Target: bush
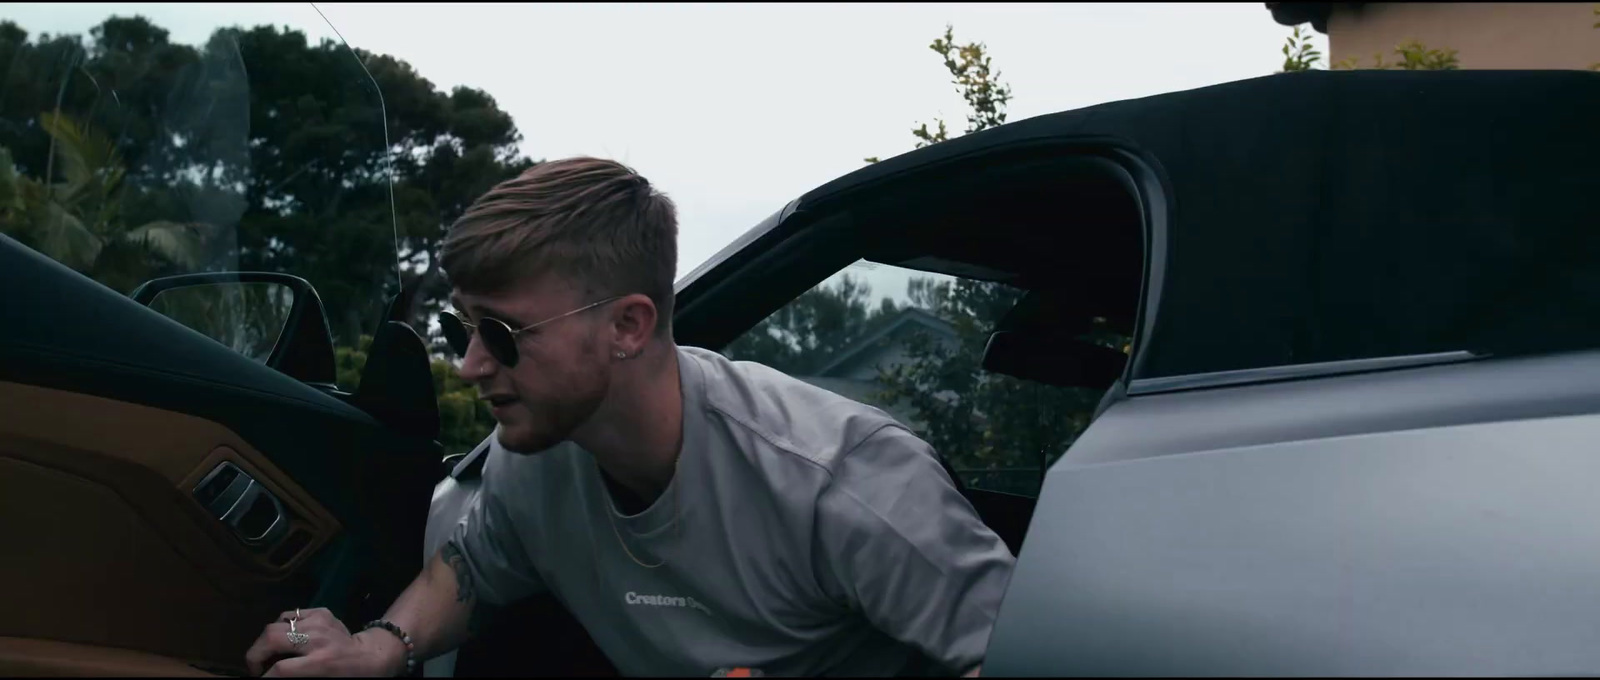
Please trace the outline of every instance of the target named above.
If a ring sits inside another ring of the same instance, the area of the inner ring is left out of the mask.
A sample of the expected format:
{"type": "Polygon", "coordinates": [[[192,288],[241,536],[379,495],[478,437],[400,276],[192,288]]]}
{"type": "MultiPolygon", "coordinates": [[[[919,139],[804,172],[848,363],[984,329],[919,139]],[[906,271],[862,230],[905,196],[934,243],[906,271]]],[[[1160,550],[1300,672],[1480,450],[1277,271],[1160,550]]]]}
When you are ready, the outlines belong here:
{"type": "MultiPolygon", "coordinates": [[[[439,440],[447,454],[465,452],[478,444],[493,431],[495,423],[487,404],[477,398],[476,387],[460,378],[454,365],[446,359],[434,359],[430,367],[438,403],[441,426],[439,440]]],[[[372,339],[370,335],[362,335],[356,347],[340,347],[336,349],[336,365],[338,385],[341,390],[354,391],[359,384],[372,339]]]]}

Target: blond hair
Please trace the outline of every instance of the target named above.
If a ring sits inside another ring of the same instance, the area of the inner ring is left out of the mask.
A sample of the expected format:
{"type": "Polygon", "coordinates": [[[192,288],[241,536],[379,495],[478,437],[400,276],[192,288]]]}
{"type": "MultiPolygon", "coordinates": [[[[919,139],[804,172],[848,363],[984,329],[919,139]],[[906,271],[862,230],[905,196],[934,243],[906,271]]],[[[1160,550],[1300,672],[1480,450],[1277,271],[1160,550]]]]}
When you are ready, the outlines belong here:
{"type": "Polygon", "coordinates": [[[498,292],[530,276],[552,273],[574,280],[590,295],[646,294],[658,309],[657,333],[670,328],[677,253],[677,223],[674,203],[633,170],[615,161],[586,157],[544,162],[498,185],[474,202],[451,228],[441,247],[441,265],[452,286],[471,292],[498,292]]]}

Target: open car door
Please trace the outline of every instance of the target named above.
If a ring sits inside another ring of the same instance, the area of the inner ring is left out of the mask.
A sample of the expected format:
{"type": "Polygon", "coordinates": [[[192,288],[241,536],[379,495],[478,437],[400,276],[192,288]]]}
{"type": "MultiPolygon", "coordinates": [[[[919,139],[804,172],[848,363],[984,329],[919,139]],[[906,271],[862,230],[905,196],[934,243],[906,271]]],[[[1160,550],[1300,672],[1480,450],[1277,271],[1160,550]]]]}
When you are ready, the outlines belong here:
{"type": "Polygon", "coordinates": [[[0,137],[0,328],[0,545],[6,546],[0,570],[0,675],[244,675],[244,653],[263,628],[287,608],[328,607],[352,629],[377,616],[416,574],[429,493],[439,468],[438,420],[423,341],[405,325],[384,321],[383,299],[396,293],[382,96],[354,50],[334,42],[309,51],[317,63],[298,64],[338,90],[295,94],[302,78],[263,67],[259,54],[292,37],[270,28],[218,30],[203,47],[175,45],[143,19],[112,19],[84,44],[65,39],[7,46],[5,127],[0,137]],[[333,344],[354,345],[354,335],[374,335],[364,373],[340,379],[333,344]],[[327,267],[367,267],[375,274],[366,290],[315,290],[327,267]],[[349,164],[331,167],[295,158],[296,150],[343,144],[349,164]],[[306,247],[326,243],[370,242],[373,262],[306,247]],[[19,112],[18,106],[43,88],[50,104],[19,112]]]}

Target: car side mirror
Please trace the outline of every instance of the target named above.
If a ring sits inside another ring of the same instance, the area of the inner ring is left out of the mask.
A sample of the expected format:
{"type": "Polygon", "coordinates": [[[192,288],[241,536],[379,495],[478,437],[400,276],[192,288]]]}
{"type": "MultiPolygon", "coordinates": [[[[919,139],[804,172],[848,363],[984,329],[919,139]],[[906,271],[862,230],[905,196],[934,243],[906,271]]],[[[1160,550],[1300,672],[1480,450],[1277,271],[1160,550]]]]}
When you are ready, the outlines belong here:
{"type": "Polygon", "coordinates": [[[316,290],[306,280],[292,275],[267,272],[208,272],[165,277],[147,281],[129,294],[133,300],[286,375],[310,384],[333,385],[337,380],[333,344],[324,309],[316,290]]]}

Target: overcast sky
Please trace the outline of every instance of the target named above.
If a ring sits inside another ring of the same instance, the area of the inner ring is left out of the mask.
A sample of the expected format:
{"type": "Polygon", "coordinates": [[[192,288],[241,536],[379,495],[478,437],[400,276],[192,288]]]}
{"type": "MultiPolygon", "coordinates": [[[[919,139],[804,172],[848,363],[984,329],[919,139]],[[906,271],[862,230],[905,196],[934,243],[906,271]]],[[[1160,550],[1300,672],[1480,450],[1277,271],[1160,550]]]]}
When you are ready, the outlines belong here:
{"type": "MultiPolygon", "coordinates": [[[[521,149],[532,158],[551,159],[581,154],[615,158],[628,163],[673,197],[681,210],[680,276],[802,192],[860,167],[863,156],[891,156],[911,149],[913,124],[943,116],[955,132],[964,127],[965,108],[938,56],[926,47],[951,23],[959,42],[986,42],[1002,80],[1012,85],[1011,121],[1090,105],[1266,75],[1282,66],[1281,46],[1290,29],[1276,24],[1263,4],[670,4],[327,4],[317,5],[353,46],[401,57],[442,90],[461,84],[487,90],[526,137],[521,149]]],[[[112,14],[142,14],[171,32],[175,42],[200,43],[220,26],[271,23],[300,29],[316,40],[333,34],[310,4],[11,4],[0,6],[0,18],[11,19],[32,33],[83,33],[112,14]]]]}

